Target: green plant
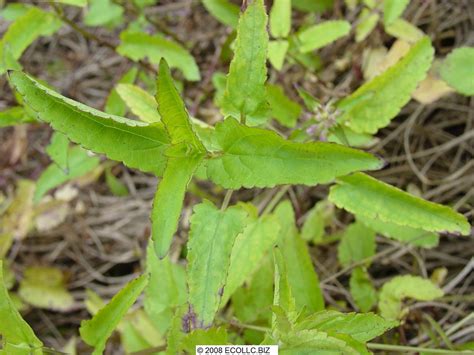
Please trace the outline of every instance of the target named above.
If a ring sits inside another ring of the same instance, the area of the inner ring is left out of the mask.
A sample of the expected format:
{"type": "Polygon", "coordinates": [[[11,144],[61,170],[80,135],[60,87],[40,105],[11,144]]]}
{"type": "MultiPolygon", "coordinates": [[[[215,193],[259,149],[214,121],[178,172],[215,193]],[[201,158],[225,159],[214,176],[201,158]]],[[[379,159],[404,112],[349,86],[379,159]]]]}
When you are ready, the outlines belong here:
{"type": "MultiPolygon", "coordinates": [[[[375,232],[427,248],[437,243],[439,232],[467,236],[471,228],[465,217],[448,207],[429,202],[380,181],[362,172],[383,169],[383,160],[368,153],[342,144],[315,141],[310,129],[295,129],[287,139],[264,125],[273,117],[287,118],[287,113],[277,114],[283,91],[267,83],[267,54],[275,67],[281,67],[290,42],[294,40],[301,55],[319,48],[349,33],[350,25],[345,21],[331,21],[304,29],[288,40],[291,25],[286,17],[291,4],[287,1],[275,1],[275,8],[270,12],[272,41],[267,32],[267,16],[262,0],[254,0],[236,22],[236,9],[223,1],[203,2],[222,21],[237,28],[233,59],[217,102],[224,118],[213,127],[190,116],[172,78],[169,66],[179,69],[187,80],[200,80],[199,70],[192,56],[180,45],[160,35],[153,36],[130,30],[122,32],[118,52],[136,62],[146,58],[159,66],[155,98],[133,83],[137,71],[129,71],[109,97],[107,114],[65,97],[21,71],[11,70],[7,73],[12,86],[21,97],[17,122],[36,118],[50,124],[56,132],[47,151],[53,162],[40,177],[33,197],[38,203],[48,190],[98,167],[100,159],[88,156],[86,149],[160,178],[151,213],[152,228],[145,273],[127,285],[105,305],[91,295],[88,299],[93,318],[83,322],[80,330],[81,338],[99,354],[104,351],[107,340],[116,327],[127,340],[142,330],[144,341],[130,341],[129,352],[151,347],[170,354],[193,351],[195,344],[221,344],[236,339],[234,327],[245,329],[243,341],[279,345],[282,354],[329,352],[356,354],[370,353],[366,343],[398,325],[404,315],[401,299],[433,300],[444,293],[430,281],[410,276],[397,277],[383,286],[379,296],[380,315],[372,313],[343,313],[325,308],[318,277],[313,268],[306,242],[323,243],[324,217],[315,236],[310,233],[314,226],[298,231],[291,203],[280,200],[288,185],[332,184],[323,209],[330,203],[353,214],[357,219],[341,236],[338,259],[343,266],[355,265],[350,282],[355,302],[362,311],[369,312],[378,300],[367,269],[375,252],[375,232]],[[187,246],[187,268],[172,261],[168,255],[177,229],[187,188],[194,176],[214,183],[227,191],[221,206],[206,200],[194,206],[187,246]],[[281,186],[262,214],[253,204],[240,202],[229,207],[232,191],[242,188],[270,188],[281,186]],[[126,313],[144,290],[144,313],[126,313]],[[140,120],[124,118],[124,102],[140,120]],[[136,319],[151,323],[151,329],[136,328],[136,319]],[[158,332],[160,342],[154,345],[149,332],[158,332]],[[233,317],[221,310],[231,302],[233,317]],[[310,40],[324,32],[317,42],[310,40]],[[81,146],[69,147],[69,140],[81,146]]],[[[299,91],[309,110],[318,113],[309,123],[320,129],[319,136],[350,144],[352,140],[366,141],[381,128],[386,127],[408,101],[417,84],[424,79],[433,59],[433,49],[429,37],[421,37],[398,63],[331,107],[324,107],[306,92],[299,91]]],[[[42,344],[16,310],[0,274],[0,327],[5,353],[41,353],[42,344]]],[[[112,26],[122,14],[115,4],[103,1],[90,9],[87,20],[91,26],[99,23],[93,13],[104,6],[116,8],[105,24],[112,26]]],[[[24,44],[13,50],[7,37],[2,41],[6,68],[19,69],[8,61],[19,58],[24,44]]],[[[383,21],[388,24],[396,20],[404,10],[388,0],[383,21]]],[[[300,112],[301,108],[289,99],[285,110],[300,112]]],[[[295,125],[296,118],[284,121],[289,128],[295,125]]],[[[322,209],[315,207],[314,216],[322,215],[322,209]]],[[[40,32],[36,35],[49,34],[52,27],[40,32]]],[[[108,169],[110,185],[115,186],[108,169]]],[[[15,26],[26,26],[20,19],[15,26]]]]}

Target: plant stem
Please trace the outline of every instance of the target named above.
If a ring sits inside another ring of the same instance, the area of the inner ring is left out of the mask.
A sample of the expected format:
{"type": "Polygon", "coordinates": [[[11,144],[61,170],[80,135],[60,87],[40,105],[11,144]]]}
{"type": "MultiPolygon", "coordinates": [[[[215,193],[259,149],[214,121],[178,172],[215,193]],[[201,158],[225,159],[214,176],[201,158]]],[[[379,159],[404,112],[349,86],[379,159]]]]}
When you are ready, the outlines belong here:
{"type": "Polygon", "coordinates": [[[447,335],[450,335],[455,332],[459,329],[465,324],[469,322],[470,320],[474,318],[474,313],[472,313],[470,314],[460,321],[452,325],[446,332],[447,335]]]}
{"type": "Polygon", "coordinates": [[[114,44],[108,42],[108,41],[104,40],[92,33],[87,31],[65,16],[62,10],[54,1],[50,1],[50,4],[59,18],[77,32],[81,34],[85,38],[96,42],[101,45],[105,46],[115,51],[116,47],[114,44]]]}
{"type": "MultiPolygon", "coordinates": [[[[142,13],[146,20],[155,27],[155,29],[163,33],[168,36],[170,36],[173,40],[186,47],[177,35],[168,29],[163,23],[158,20],[153,18],[144,11],[142,13]]],[[[119,0],[112,0],[112,2],[122,7],[126,10],[130,11],[133,15],[138,17],[141,13],[133,1],[131,2],[127,1],[123,2],[119,0]]]]}
{"type": "Polygon", "coordinates": [[[227,190],[227,191],[222,204],[221,207],[221,211],[225,210],[228,206],[232,195],[233,194],[233,190],[227,190]]]}
{"type": "Polygon", "coordinates": [[[241,323],[233,320],[230,320],[229,323],[231,325],[238,328],[245,329],[249,329],[265,333],[271,331],[271,329],[267,327],[258,326],[254,325],[241,323]]]}
{"type": "Polygon", "coordinates": [[[166,344],[159,346],[142,350],[130,353],[132,355],[146,355],[155,354],[162,351],[166,350],[167,346],[166,344]]]}
{"type": "Polygon", "coordinates": [[[246,114],[243,112],[241,112],[240,115],[240,123],[244,125],[246,125],[246,114]]]}
{"type": "Polygon", "coordinates": [[[447,302],[474,302],[474,295],[448,295],[438,299],[438,301],[447,302]]]}
{"type": "MultiPolygon", "coordinates": [[[[418,347],[406,346],[386,344],[371,343],[367,343],[367,348],[374,350],[384,350],[405,353],[403,354],[412,353],[410,352],[416,353],[425,352],[435,354],[459,354],[459,351],[455,351],[443,349],[437,349],[418,347]]],[[[471,354],[474,354],[474,352],[467,352],[471,354]]]]}
{"type": "Polygon", "coordinates": [[[265,215],[271,212],[276,205],[286,193],[290,187],[290,185],[286,185],[279,188],[279,189],[275,194],[267,205],[264,209],[261,215],[265,215]]]}

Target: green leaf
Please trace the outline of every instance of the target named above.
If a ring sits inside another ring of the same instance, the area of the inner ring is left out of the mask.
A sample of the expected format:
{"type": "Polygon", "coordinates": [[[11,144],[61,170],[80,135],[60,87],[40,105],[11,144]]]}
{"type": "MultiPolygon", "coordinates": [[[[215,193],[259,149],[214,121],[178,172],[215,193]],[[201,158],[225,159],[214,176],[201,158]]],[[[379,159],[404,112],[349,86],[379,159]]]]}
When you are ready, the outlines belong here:
{"type": "Polygon", "coordinates": [[[319,278],[315,271],[305,242],[298,234],[293,237],[287,238],[285,243],[282,246],[283,254],[288,265],[287,269],[291,287],[295,296],[297,306],[299,310],[306,308],[309,312],[320,310],[324,308],[324,302],[321,290],[319,284],[319,278]]]}
{"type": "Polygon", "coordinates": [[[293,331],[286,334],[282,334],[279,340],[279,354],[286,355],[301,355],[324,354],[333,354],[364,355],[369,354],[364,345],[347,336],[331,334],[316,330],[303,330],[299,331],[293,331]]]}
{"type": "MultiPolygon", "coordinates": [[[[376,249],[375,232],[361,223],[355,222],[347,227],[338,246],[338,260],[342,266],[348,266],[352,264],[374,256],[376,249]]],[[[370,265],[370,260],[365,265],[370,265]]]]}
{"type": "Polygon", "coordinates": [[[333,4],[333,0],[292,0],[292,2],[293,6],[299,10],[307,12],[323,12],[332,8],[333,4]]]}
{"type": "Polygon", "coordinates": [[[298,86],[297,90],[298,94],[303,101],[305,105],[305,106],[309,111],[316,112],[321,106],[321,102],[317,99],[310,93],[306,90],[298,86]]]}
{"type": "Polygon", "coordinates": [[[0,74],[4,73],[6,69],[10,69],[9,65],[7,65],[9,60],[15,60],[19,59],[28,46],[41,36],[48,36],[54,33],[61,27],[62,23],[55,15],[44,11],[36,7],[31,7],[21,17],[17,18],[15,22],[10,25],[0,41],[0,74]],[[10,57],[5,62],[5,56],[10,57]]]}
{"type": "Polygon", "coordinates": [[[439,242],[439,236],[435,233],[416,228],[412,228],[376,219],[373,219],[360,215],[356,219],[383,236],[409,244],[422,247],[429,248],[436,247],[439,242]]]}
{"type": "Polygon", "coordinates": [[[157,81],[157,90],[156,101],[158,105],[158,110],[167,131],[171,139],[172,144],[177,145],[183,143],[193,149],[192,155],[201,155],[206,151],[200,140],[193,131],[189,116],[182,99],[174,84],[167,62],[162,60],[159,66],[159,73],[157,81]]]}
{"type": "Polygon", "coordinates": [[[194,207],[194,213],[191,219],[191,229],[189,234],[187,275],[189,294],[190,311],[196,316],[194,327],[205,327],[211,325],[215,314],[219,308],[226,280],[231,258],[232,247],[238,234],[242,232],[247,219],[247,214],[241,207],[231,207],[225,210],[218,210],[209,201],[205,201],[194,207]]]}
{"type": "Polygon", "coordinates": [[[33,198],[36,186],[34,181],[23,179],[18,179],[14,197],[8,205],[0,217],[0,259],[5,257],[14,239],[20,240],[26,237],[33,223],[34,209],[33,198]]]}
{"type": "Polygon", "coordinates": [[[445,81],[458,92],[468,96],[474,95],[474,80],[472,80],[472,69],[474,66],[474,47],[460,47],[451,52],[443,62],[440,69],[440,73],[443,80],[445,81]]]}
{"type": "Polygon", "coordinates": [[[215,90],[214,95],[214,100],[213,100],[216,106],[220,107],[222,102],[225,90],[227,79],[227,78],[225,74],[221,72],[215,72],[212,77],[212,83],[214,87],[215,90]]]}
{"type": "Polygon", "coordinates": [[[306,243],[298,234],[295,226],[294,213],[290,203],[287,200],[278,205],[274,213],[278,218],[281,225],[289,226],[280,230],[279,240],[278,244],[280,248],[286,264],[286,270],[292,293],[295,299],[298,311],[304,309],[313,312],[324,309],[324,302],[321,290],[319,284],[319,278],[315,271],[306,243]]]}
{"type": "Polygon", "coordinates": [[[123,183],[117,178],[115,176],[111,171],[110,169],[107,169],[105,173],[106,183],[113,195],[118,196],[127,196],[129,192],[127,186],[123,183]]]}
{"type": "Polygon", "coordinates": [[[183,266],[172,262],[168,257],[159,260],[154,252],[153,244],[150,240],[147,250],[147,270],[150,275],[150,280],[145,291],[144,306],[146,311],[150,316],[154,323],[161,332],[165,333],[169,324],[165,324],[172,318],[176,308],[184,304],[187,300],[187,295],[185,274],[185,270],[183,266]]]}
{"type": "Polygon", "coordinates": [[[271,307],[273,303],[273,278],[274,276],[272,255],[267,254],[264,258],[258,270],[254,273],[252,278],[247,282],[245,286],[239,288],[232,294],[232,305],[236,316],[242,323],[250,323],[261,320],[267,324],[269,323],[271,314],[271,307]]]}
{"type": "Polygon", "coordinates": [[[82,339],[89,345],[93,346],[94,350],[93,354],[102,354],[105,348],[106,342],[128,310],[133,304],[146,286],[148,282],[148,275],[143,275],[130,282],[112,298],[110,302],[101,309],[92,319],[88,320],[82,321],[79,331],[82,339]]]}
{"type": "Polygon", "coordinates": [[[167,344],[166,355],[173,355],[178,354],[182,349],[182,341],[184,340],[185,334],[183,331],[184,329],[188,331],[190,330],[186,320],[187,313],[188,309],[188,305],[184,305],[176,309],[174,315],[171,319],[171,323],[170,328],[167,335],[167,344]]]}
{"type": "Polygon", "coordinates": [[[7,3],[0,11],[0,16],[6,20],[9,21],[14,21],[25,14],[32,6],[22,3],[7,3]]]}
{"type": "Polygon", "coordinates": [[[395,277],[388,282],[384,284],[380,292],[378,307],[382,316],[387,319],[398,319],[403,317],[402,304],[402,299],[409,298],[421,301],[431,301],[443,296],[443,291],[429,280],[420,277],[409,275],[395,277]]]}
{"type": "Polygon", "coordinates": [[[331,20],[333,21],[328,21],[309,27],[297,33],[296,37],[299,50],[303,53],[307,53],[325,46],[349,34],[351,27],[349,22],[342,20],[331,20]]]}
{"type": "Polygon", "coordinates": [[[317,330],[332,334],[342,334],[347,335],[360,342],[365,343],[383,334],[388,330],[398,325],[399,322],[387,320],[373,313],[343,313],[331,310],[325,310],[313,314],[298,323],[295,327],[296,330],[317,330]]]}
{"type": "Polygon", "coordinates": [[[311,241],[316,244],[322,241],[325,233],[325,227],[330,224],[333,218],[334,212],[334,207],[329,201],[323,200],[316,204],[308,213],[304,223],[302,227],[301,234],[302,238],[307,241],[311,241]]]}
{"type": "Polygon", "coordinates": [[[36,307],[58,311],[69,311],[74,304],[73,296],[66,290],[65,278],[61,270],[51,267],[39,267],[29,267],[25,269],[18,293],[21,298],[28,303],[36,307]]]}
{"type": "MultiPolygon", "coordinates": [[[[2,320],[0,323],[0,334],[2,337],[2,343],[4,350],[8,343],[9,344],[15,347],[24,349],[24,353],[32,354],[32,349],[38,348],[43,346],[43,344],[35,335],[32,329],[21,316],[17,309],[15,307],[9,295],[4,283],[3,272],[0,272],[0,319],[2,320]]],[[[3,262],[0,258],[0,270],[3,270],[3,262]]]]}
{"type": "Polygon", "coordinates": [[[133,0],[133,3],[141,10],[142,10],[146,7],[151,6],[157,4],[156,0],[133,0]]]}
{"type": "Polygon", "coordinates": [[[415,43],[421,39],[425,36],[424,32],[419,29],[408,21],[399,18],[394,21],[389,25],[386,25],[385,30],[387,33],[397,38],[411,43],[415,43]]]}
{"type": "Polygon", "coordinates": [[[296,39],[290,37],[289,40],[290,44],[289,49],[290,56],[289,61],[294,65],[301,65],[305,68],[313,72],[316,72],[321,69],[323,65],[322,60],[320,56],[314,53],[301,53],[297,47],[296,43],[296,39]]]}
{"type": "Polygon", "coordinates": [[[198,156],[196,157],[169,157],[167,165],[163,177],[158,187],[154,200],[151,214],[152,228],[152,239],[154,243],[156,255],[160,258],[165,257],[168,252],[174,234],[177,230],[178,224],[187,187],[203,157],[198,156]]]}
{"type": "Polygon", "coordinates": [[[53,163],[44,170],[38,179],[34,197],[34,201],[35,203],[39,202],[44,195],[50,190],[66,182],[82,176],[96,168],[99,165],[100,161],[98,157],[93,157],[89,156],[87,151],[78,146],[74,146],[68,150],[68,168],[67,173],[63,170],[55,163],[53,163]]]}
{"type": "Polygon", "coordinates": [[[289,281],[289,276],[287,270],[287,265],[281,252],[280,248],[274,248],[273,252],[275,269],[274,276],[274,295],[273,308],[274,316],[272,322],[272,331],[277,334],[282,331],[281,322],[280,320],[281,316],[277,310],[283,311],[283,315],[289,323],[289,327],[291,328],[296,319],[297,316],[295,299],[292,293],[289,281]]]}
{"type": "Polygon", "coordinates": [[[386,222],[433,232],[448,232],[466,235],[470,234],[470,226],[465,217],[446,206],[439,205],[414,196],[399,189],[377,180],[362,173],[356,173],[349,176],[339,178],[336,185],[330,189],[329,199],[339,207],[357,215],[386,222]]]}
{"type": "Polygon", "coordinates": [[[135,61],[138,61],[148,57],[151,63],[155,64],[159,64],[162,57],[170,64],[172,68],[176,68],[183,72],[184,77],[188,80],[192,81],[196,81],[200,80],[200,76],[199,69],[194,59],[190,53],[178,43],[167,39],[160,34],[150,35],[146,33],[126,30],[120,33],[121,44],[116,48],[118,53],[135,61]]]}
{"type": "Polygon", "coordinates": [[[104,307],[106,304],[104,301],[97,293],[90,289],[86,289],[86,298],[84,301],[84,303],[88,312],[92,315],[94,315],[98,313],[100,309],[104,307]]]}
{"type": "Polygon", "coordinates": [[[15,275],[10,266],[10,264],[8,261],[4,261],[0,271],[3,275],[3,285],[7,290],[7,291],[11,289],[15,284],[16,283],[16,279],[15,275]]]}
{"type": "Polygon", "coordinates": [[[218,327],[220,328],[197,329],[188,334],[183,340],[183,348],[187,353],[191,354],[195,353],[197,345],[227,345],[227,330],[223,327],[218,327]]]}
{"type": "Polygon", "coordinates": [[[367,270],[361,267],[357,267],[352,271],[349,283],[350,287],[350,292],[355,303],[359,308],[363,312],[368,312],[374,307],[377,302],[377,293],[374,287],[367,270]]]}
{"type": "Polygon", "coordinates": [[[254,116],[261,112],[266,110],[266,97],[265,83],[267,76],[266,62],[268,41],[268,34],[266,29],[267,21],[263,0],[254,0],[247,8],[240,18],[237,33],[234,57],[230,65],[227,82],[222,104],[222,110],[225,116],[230,115],[244,120],[248,116],[254,116]]]}
{"type": "Polygon", "coordinates": [[[115,27],[123,22],[123,15],[124,9],[119,5],[118,5],[111,0],[89,0],[90,6],[86,13],[84,17],[84,23],[88,26],[102,26],[115,27]]]}
{"type": "Polygon", "coordinates": [[[148,94],[145,90],[135,85],[131,84],[119,84],[116,89],[121,98],[136,116],[138,116],[142,121],[150,123],[159,122],[162,120],[157,110],[157,104],[155,100],[152,95],[148,94]]]}
{"type": "Polygon", "coordinates": [[[291,28],[291,0],[275,0],[270,11],[270,34],[275,38],[285,38],[289,35],[291,28]]]}
{"type": "Polygon", "coordinates": [[[356,31],[356,37],[355,35],[356,42],[360,42],[367,38],[376,26],[380,17],[378,13],[372,12],[368,9],[364,8],[359,16],[355,31],[356,31]]]}
{"type": "Polygon", "coordinates": [[[205,148],[194,132],[187,112],[180,96],[174,85],[169,68],[164,60],[161,61],[157,85],[157,95],[158,111],[174,146],[166,151],[169,157],[162,181],[160,183],[154,200],[152,212],[152,237],[157,255],[161,258],[165,256],[169,249],[172,239],[177,227],[187,186],[204,156],[205,148]]]}
{"type": "Polygon", "coordinates": [[[268,47],[268,58],[273,67],[278,70],[278,71],[282,69],[285,59],[285,57],[289,47],[289,42],[286,40],[275,40],[269,42],[268,47]]]}
{"type": "Polygon", "coordinates": [[[222,23],[233,28],[237,27],[239,16],[239,7],[227,0],[202,0],[203,5],[210,14],[222,23]]]}
{"type": "Polygon", "coordinates": [[[60,3],[61,3],[74,6],[83,7],[87,5],[88,0],[55,0],[55,2],[60,3]]]}
{"type": "Polygon", "coordinates": [[[360,132],[375,133],[380,128],[387,126],[391,119],[395,117],[403,106],[410,100],[410,96],[417,86],[425,77],[431,65],[434,51],[427,36],[414,45],[406,55],[401,60],[386,71],[363,85],[352,94],[338,103],[338,108],[345,111],[339,120],[344,121],[355,131],[360,132]]]}
{"type": "Polygon", "coordinates": [[[165,343],[165,339],[155,327],[148,315],[147,315],[143,309],[138,309],[125,315],[118,327],[120,334],[121,342],[124,349],[127,354],[159,346],[165,343]]]}
{"type": "Polygon", "coordinates": [[[359,133],[355,132],[346,126],[338,125],[330,129],[328,137],[328,142],[331,142],[341,144],[348,144],[352,147],[367,148],[372,147],[376,142],[377,144],[378,139],[369,134],[363,133],[359,133]]]}
{"type": "Polygon", "coordinates": [[[286,96],[282,87],[278,85],[267,84],[267,99],[270,106],[271,116],[283,125],[287,127],[294,127],[301,113],[302,109],[300,105],[286,96]]]}
{"type": "Polygon", "coordinates": [[[242,187],[269,187],[281,184],[295,184],[314,185],[320,183],[328,183],[338,176],[344,175],[357,170],[369,170],[381,168],[381,162],[370,154],[342,146],[330,143],[295,143],[284,139],[274,132],[257,128],[252,128],[239,124],[234,118],[229,118],[217,124],[215,132],[217,139],[223,151],[207,161],[207,173],[209,178],[216,183],[226,188],[236,189],[242,187]]]}
{"type": "MultiPolygon", "coordinates": [[[[125,101],[127,105],[132,111],[136,115],[143,121],[150,123],[161,122],[161,117],[158,111],[158,105],[154,97],[138,86],[130,84],[118,84],[117,89],[118,95],[125,101]]],[[[203,144],[207,145],[211,142],[210,132],[213,128],[202,122],[189,116],[188,120],[190,120],[192,125],[192,130],[194,130],[198,137],[203,140],[203,144]]],[[[183,119],[188,116],[187,112],[184,114],[185,109],[181,100],[177,103],[172,100],[168,102],[171,113],[177,112],[180,107],[180,117],[183,119]]],[[[171,85],[171,81],[170,83],[166,85],[171,85]]]]}
{"type": "MultiPolygon", "coordinates": [[[[117,88],[113,88],[109,94],[107,98],[106,103],[104,108],[105,112],[113,115],[124,116],[126,113],[126,104],[119,95],[116,89],[117,88]]],[[[129,70],[119,79],[118,84],[131,84],[135,81],[138,71],[137,67],[134,66],[129,70]]]]}
{"type": "Polygon", "coordinates": [[[271,215],[267,215],[259,218],[254,218],[246,226],[242,233],[238,235],[232,249],[231,258],[224,294],[220,305],[224,305],[237,288],[241,286],[246,280],[250,279],[262,261],[264,257],[269,251],[275,243],[280,226],[276,217],[271,215]]]}
{"type": "Polygon", "coordinates": [[[67,137],[63,134],[59,132],[54,132],[53,136],[52,136],[50,144],[46,147],[46,151],[50,157],[56,165],[66,173],[67,173],[68,169],[68,163],[69,141],[67,137]]]}
{"type": "Polygon", "coordinates": [[[166,132],[161,124],[154,124],[150,125],[116,116],[106,114],[64,97],[40,84],[25,74],[18,72],[11,72],[10,77],[12,82],[29,106],[38,113],[39,118],[51,124],[53,128],[65,134],[71,140],[82,145],[86,148],[98,153],[104,153],[111,159],[121,161],[126,165],[132,168],[136,168],[146,172],[152,172],[157,176],[161,175],[165,166],[165,158],[163,154],[169,142],[166,132]]]}
{"type": "Polygon", "coordinates": [[[410,0],[384,0],[383,3],[383,12],[384,18],[383,16],[384,23],[386,26],[391,24],[392,23],[401,16],[408,4],[409,4],[410,0]]]}
{"type": "Polygon", "coordinates": [[[362,0],[361,2],[370,9],[374,10],[378,4],[378,1],[376,0],[362,0]]]}
{"type": "Polygon", "coordinates": [[[20,124],[38,122],[27,115],[23,107],[13,107],[0,112],[0,128],[11,126],[19,125],[20,124]]]}

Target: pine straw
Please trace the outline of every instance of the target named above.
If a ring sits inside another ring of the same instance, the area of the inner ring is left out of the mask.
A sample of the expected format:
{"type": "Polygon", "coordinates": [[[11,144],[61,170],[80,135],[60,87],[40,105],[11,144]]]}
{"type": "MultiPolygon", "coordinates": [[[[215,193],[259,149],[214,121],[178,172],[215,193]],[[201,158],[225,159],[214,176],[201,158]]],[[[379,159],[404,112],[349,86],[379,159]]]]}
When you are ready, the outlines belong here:
{"type": "MultiPolygon", "coordinates": [[[[77,301],[75,310],[66,314],[33,309],[25,317],[48,346],[59,348],[77,331],[80,321],[88,316],[83,303],[86,288],[93,289],[105,298],[110,298],[123,284],[137,275],[143,267],[144,250],[149,232],[149,213],[157,179],[119,166],[120,176],[131,192],[128,197],[113,197],[102,180],[82,189],[78,200],[86,206],[84,213],[74,213],[68,216],[67,222],[48,232],[34,233],[24,241],[15,243],[9,256],[18,278],[25,267],[38,264],[55,265],[68,271],[70,288],[77,301]]],[[[402,188],[412,187],[427,199],[452,206],[472,220],[474,208],[474,99],[451,95],[425,107],[412,100],[388,127],[379,132],[380,141],[371,151],[385,158],[389,165],[374,176],[402,188]]],[[[472,319],[461,327],[453,326],[473,312],[473,238],[443,236],[439,247],[429,250],[410,247],[384,238],[378,238],[377,254],[369,271],[378,287],[397,274],[413,274],[429,277],[437,267],[447,267],[448,275],[444,285],[449,294],[440,300],[413,304],[406,323],[393,334],[402,345],[423,345],[430,338],[419,328],[426,314],[434,318],[457,345],[474,339],[472,319]]],[[[49,82],[64,94],[94,107],[102,108],[108,93],[118,78],[130,67],[130,63],[105,46],[85,38],[65,25],[55,37],[38,40],[23,56],[22,63],[26,70],[49,82]]],[[[196,1],[161,1],[147,13],[161,28],[165,28],[190,49],[198,62],[204,80],[186,85],[187,106],[196,117],[213,122],[219,119],[219,113],[212,103],[212,73],[227,70],[219,59],[220,51],[229,31],[210,17],[196,1]]],[[[324,71],[319,77],[296,66],[282,74],[271,72],[270,79],[284,85],[294,98],[294,83],[303,86],[324,101],[347,94],[361,84],[360,66],[362,50],[370,46],[390,45],[393,41],[379,28],[365,43],[355,44],[353,39],[342,40],[321,52],[324,71]]],[[[473,43],[474,8],[466,1],[419,0],[412,3],[404,16],[431,36],[438,56],[443,56],[455,47],[473,43]]],[[[44,126],[31,125],[25,130],[21,128],[0,130],[0,139],[2,143],[0,188],[10,193],[17,178],[36,178],[48,161],[44,149],[52,132],[44,126]],[[23,158],[13,164],[9,160],[20,132],[28,138],[23,158]]],[[[345,311],[352,311],[355,307],[348,290],[348,280],[351,268],[341,270],[337,262],[336,244],[310,248],[314,263],[319,275],[327,304],[345,311]]],[[[327,187],[308,188],[297,186],[282,192],[282,198],[291,198],[300,224],[313,204],[327,195],[327,187]]],[[[171,254],[177,260],[186,238],[191,208],[201,197],[188,193],[183,220],[171,254]]],[[[243,190],[233,194],[232,201],[253,199],[262,210],[279,189],[243,190]]],[[[199,189],[218,203],[224,198],[225,192],[206,183],[197,182],[199,189]]],[[[14,101],[3,78],[1,80],[0,108],[8,107],[14,101]]],[[[98,28],[92,33],[115,46],[118,40],[116,34],[98,28]]],[[[352,21],[356,14],[344,15],[343,2],[336,0],[335,10],[323,18],[347,16],[352,21]]],[[[340,212],[335,230],[343,229],[351,220],[350,215],[340,212]]],[[[81,10],[69,8],[65,16],[80,24],[81,10]]],[[[120,352],[117,343],[112,343],[109,350],[115,354],[120,352]]]]}

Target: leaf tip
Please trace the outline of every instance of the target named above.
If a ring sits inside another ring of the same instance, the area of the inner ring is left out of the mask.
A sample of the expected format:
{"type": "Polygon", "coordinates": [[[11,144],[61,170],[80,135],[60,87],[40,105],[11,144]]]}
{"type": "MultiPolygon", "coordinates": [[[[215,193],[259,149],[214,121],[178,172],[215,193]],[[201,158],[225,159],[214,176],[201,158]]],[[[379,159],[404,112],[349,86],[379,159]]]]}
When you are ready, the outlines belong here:
{"type": "Polygon", "coordinates": [[[168,64],[165,58],[161,58],[159,62],[159,76],[161,76],[163,74],[169,73],[170,69],[168,64]]]}
{"type": "Polygon", "coordinates": [[[168,254],[169,250],[169,245],[164,244],[158,240],[155,239],[154,247],[155,253],[159,260],[163,260],[168,254]]]}
{"type": "Polygon", "coordinates": [[[382,169],[386,168],[389,164],[389,162],[381,156],[377,154],[373,154],[378,161],[378,165],[376,169],[382,169]]]}

